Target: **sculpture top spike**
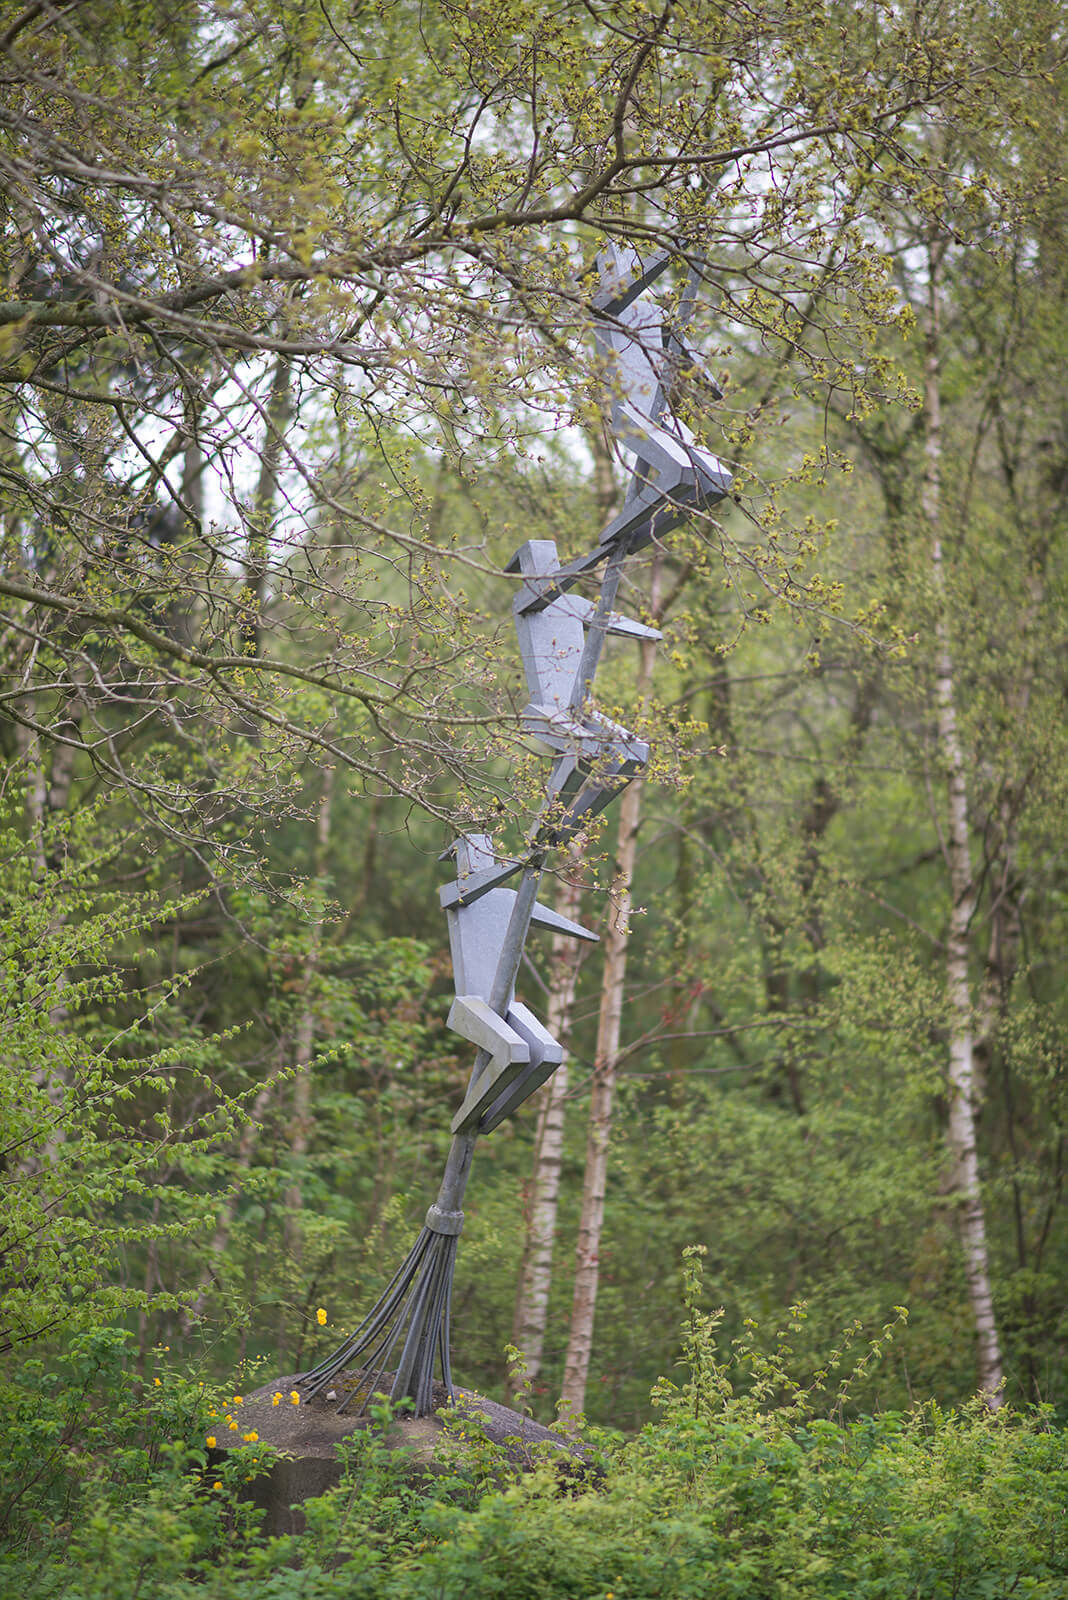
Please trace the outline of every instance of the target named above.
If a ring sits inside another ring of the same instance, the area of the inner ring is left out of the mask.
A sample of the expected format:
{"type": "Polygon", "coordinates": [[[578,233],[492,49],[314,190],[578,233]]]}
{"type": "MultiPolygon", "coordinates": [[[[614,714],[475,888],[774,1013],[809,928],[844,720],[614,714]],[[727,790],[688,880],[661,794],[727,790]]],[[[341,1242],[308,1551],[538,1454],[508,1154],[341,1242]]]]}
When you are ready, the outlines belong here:
{"type": "MultiPolygon", "coordinates": [[[[732,481],[730,472],[671,411],[671,390],[680,371],[698,372],[715,394],[720,393],[697,351],[685,336],[682,320],[693,312],[698,277],[691,271],[676,320],[671,320],[659,305],[640,297],[670,264],[668,252],[661,252],[644,262],[634,249],[612,242],[598,258],[602,283],[592,300],[597,344],[613,386],[609,428],[620,450],[633,459],[633,473],[622,510],[603,528],[596,549],[555,570],[548,581],[526,581],[513,602],[516,616],[542,609],[620,547],[632,553],[672,530],[693,513],[710,509],[727,495],[732,481]]],[[[522,570],[518,556],[509,564],[508,571],[522,570]]]]}
{"type": "Polygon", "coordinates": [[[600,286],[591,300],[592,309],[598,314],[618,317],[662,274],[669,264],[671,255],[666,251],[659,251],[644,264],[635,249],[612,242],[598,255],[597,262],[600,273],[600,286]]]}
{"type": "MultiPolygon", "coordinates": [[[[600,546],[606,553],[623,540],[633,552],[679,524],[690,512],[709,508],[727,495],[732,475],[669,410],[672,379],[684,365],[703,371],[701,358],[679,328],[670,326],[666,314],[655,302],[640,300],[640,294],[667,265],[667,256],[658,256],[645,267],[634,250],[613,245],[601,258],[605,287],[595,301],[597,343],[615,381],[610,424],[620,448],[637,459],[623,510],[601,533],[600,546]]],[[[692,305],[692,291],[683,296],[692,305]]]]}

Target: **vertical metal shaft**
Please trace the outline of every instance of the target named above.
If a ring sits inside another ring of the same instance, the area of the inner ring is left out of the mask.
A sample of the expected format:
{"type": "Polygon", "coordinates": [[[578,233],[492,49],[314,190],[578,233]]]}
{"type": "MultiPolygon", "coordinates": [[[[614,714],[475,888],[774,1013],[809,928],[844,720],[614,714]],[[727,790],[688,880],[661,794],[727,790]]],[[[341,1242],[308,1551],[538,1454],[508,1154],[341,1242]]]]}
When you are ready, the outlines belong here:
{"type": "Polygon", "coordinates": [[[615,547],[607,564],[596,608],[585,636],[583,649],[571,696],[570,709],[578,713],[588,698],[608,630],[609,623],[630,543],[629,538],[615,547]]]}

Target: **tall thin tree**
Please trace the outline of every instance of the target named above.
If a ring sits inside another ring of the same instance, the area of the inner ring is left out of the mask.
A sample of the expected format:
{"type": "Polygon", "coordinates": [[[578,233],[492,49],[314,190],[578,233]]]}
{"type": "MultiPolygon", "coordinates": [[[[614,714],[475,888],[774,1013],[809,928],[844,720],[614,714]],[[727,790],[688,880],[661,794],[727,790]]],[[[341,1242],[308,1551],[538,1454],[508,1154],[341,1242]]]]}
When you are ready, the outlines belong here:
{"type": "Polygon", "coordinates": [[[956,1200],[966,1279],[976,1328],[978,1383],[991,1409],[1001,1405],[1002,1361],[992,1295],[977,1148],[975,1028],[969,969],[977,890],[972,863],[964,753],[957,716],[957,697],[943,531],[942,474],[941,353],[942,280],[947,240],[933,233],[928,243],[927,299],[925,324],[924,403],[924,464],[921,506],[930,534],[931,575],[936,609],[935,705],[939,746],[946,784],[944,850],[950,890],[949,924],[945,945],[946,994],[949,1016],[948,1076],[949,1112],[947,1131],[951,1190],[956,1200]]]}

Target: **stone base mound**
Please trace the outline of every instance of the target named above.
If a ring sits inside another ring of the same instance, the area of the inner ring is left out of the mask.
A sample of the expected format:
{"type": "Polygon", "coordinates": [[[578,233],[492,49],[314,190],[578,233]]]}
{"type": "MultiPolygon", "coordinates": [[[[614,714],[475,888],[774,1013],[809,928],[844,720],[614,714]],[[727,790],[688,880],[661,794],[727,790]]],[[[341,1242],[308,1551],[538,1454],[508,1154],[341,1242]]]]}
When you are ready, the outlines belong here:
{"type": "MultiPolygon", "coordinates": [[[[296,1533],[304,1528],[300,1503],[325,1492],[339,1483],[342,1471],[335,1446],[374,1425],[367,1415],[353,1415],[366,1398],[367,1374],[346,1371],[333,1385],[334,1400],[321,1396],[308,1401],[299,1375],[281,1376],[244,1397],[233,1413],[240,1426],[238,1432],[217,1433],[218,1445],[208,1456],[220,1459],[250,1431],[283,1454],[269,1473],[249,1484],[248,1497],[266,1511],[264,1530],[269,1534],[296,1533]],[[349,1409],[339,1414],[338,1405],[351,1392],[349,1409]],[[292,1404],[293,1393],[300,1395],[300,1404],[292,1404]],[[280,1392],[282,1399],[277,1405],[272,1398],[280,1392]]],[[[446,1463],[436,1457],[445,1425],[439,1411],[476,1420],[486,1437],[503,1448],[508,1460],[522,1468],[532,1467],[552,1451],[569,1475],[583,1476],[589,1468],[589,1452],[579,1441],[474,1392],[457,1386],[454,1409],[442,1384],[433,1385],[434,1414],[421,1418],[396,1416],[384,1438],[389,1448],[406,1453],[413,1474],[446,1470],[446,1463]]],[[[393,1374],[382,1373],[375,1387],[388,1392],[393,1374]]]]}

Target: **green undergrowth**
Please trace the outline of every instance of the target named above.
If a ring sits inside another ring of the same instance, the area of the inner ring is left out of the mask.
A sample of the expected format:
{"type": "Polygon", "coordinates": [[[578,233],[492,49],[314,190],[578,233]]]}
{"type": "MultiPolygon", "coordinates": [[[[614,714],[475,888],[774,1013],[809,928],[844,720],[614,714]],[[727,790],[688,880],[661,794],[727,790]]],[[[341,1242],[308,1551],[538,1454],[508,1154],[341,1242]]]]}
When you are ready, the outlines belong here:
{"type": "Polygon", "coordinates": [[[717,1318],[699,1313],[699,1259],[691,1254],[682,1380],[657,1385],[657,1417],[634,1438],[596,1436],[597,1470],[578,1480],[548,1458],[523,1474],[469,1422],[447,1426],[441,1474],[412,1480],[375,1430],[355,1437],[347,1448],[340,1487],[307,1505],[307,1531],[296,1537],[268,1538],[243,1494],[256,1474],[270,1469],[271,1452],[256,1440],[239,1445],[221,1469],[210,1467],[205,1441],[225,1414],[226,1400],[174,1375],[162,1363],[155,1376],[133,1381],[121,1374],[121,1339],[82,1339],[63,1372],[31,1367],[5,1386],[2,1592],[33,1600],[287,1600],[291,1597],[384,1600],[516,1600],[570,1597],[581,1600],[830,1600],[1061,1600],[1068,1595],[1068,1452],[1065,1436],[1044,1413],[991,1412],[981,1400],[952,1412],[930,1404],[874,1416],[848,1416],[850,1389],[895,1336],[895,1323],[865,1341],[856,1328],[805,1383],[791,1377],[790,1340],[797,1310],[769,1355],[752,1329],[725,1351],[716,1344],[717,1318]]]}

